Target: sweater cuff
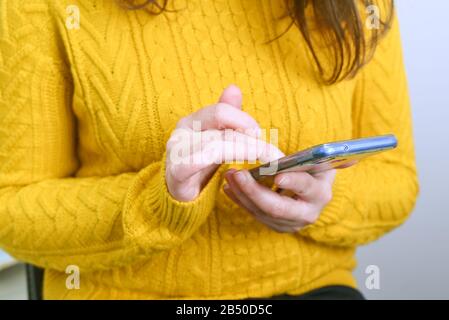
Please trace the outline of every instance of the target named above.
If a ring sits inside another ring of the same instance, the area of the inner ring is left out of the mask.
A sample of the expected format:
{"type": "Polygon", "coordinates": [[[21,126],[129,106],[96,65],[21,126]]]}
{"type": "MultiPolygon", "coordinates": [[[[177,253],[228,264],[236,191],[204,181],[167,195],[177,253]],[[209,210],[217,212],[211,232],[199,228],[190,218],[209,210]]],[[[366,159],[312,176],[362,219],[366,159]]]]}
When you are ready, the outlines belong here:
{"type": "Polygon", "coordinates": [[[205,221],[214,208],[216,195],[218,191],[225,166],[220,166],[197,197],[194,200],[187,202],[178,201],[171,196],[166,185],[165,176],[165,164],[166,157],[165,154],[159,166],[150,165],[139,173],[130,194],[140,194],[133,199],[128,199],[127,203],[131,203],[125,214],[125,227],[128,234],[143,250],[157,248],[164,249],[164,243],[179,243],[190,237],[205,221]],[[159,245],[154,243],[156,238],[160,241],[159,245]]]}
{"type": "Polygon", "coordinates": [[[350,197],[352,193],[351,184],[354,174],[354,168],[348,168],[346,169],[338,169],[332,189],[333,194],[333,198],[323,210],[316,222],[301,229],[300,234],[308,236],[314,239],[320,239],[333,238],[332,232],[338,232],[338,223],[344,219],[348,213],[347,206],[351,201],[350,197]],[[332,230],[327,227],[333,226],[332,230]]]}
{"type": "Polygon", "coordinates": [[[162,165],[161,172],[158,183],[153,185],[153,190],[149,191],[156,195],[149,198],[157,199],[152,206],[154,211],[161,211],[161,223],[174,233],[183,236],[190,236],[207,218],[214,208],[216,196],[219,189],[222,176],[224,170],[224,166],[220,166],[207,183],[200,193],[194,200],[185,202],[174,199],[168,190],[165,178],[165,157],[162,165]]]}

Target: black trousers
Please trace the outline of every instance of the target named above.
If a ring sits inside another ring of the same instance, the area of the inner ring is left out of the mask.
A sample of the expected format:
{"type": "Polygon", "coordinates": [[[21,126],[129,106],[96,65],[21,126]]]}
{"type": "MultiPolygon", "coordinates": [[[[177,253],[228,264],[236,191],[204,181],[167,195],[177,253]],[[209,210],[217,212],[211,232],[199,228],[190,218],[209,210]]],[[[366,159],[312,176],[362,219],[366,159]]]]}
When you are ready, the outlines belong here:
{"type": "Polygon", "coordinates": [[[303,294],[295,296],[287,295],[281,295],[268,298],[270,300],[365,300],[365,299],[361,292],[351,287],[345,286],[327,286],[325,287],[319,288],[303,294]]]}

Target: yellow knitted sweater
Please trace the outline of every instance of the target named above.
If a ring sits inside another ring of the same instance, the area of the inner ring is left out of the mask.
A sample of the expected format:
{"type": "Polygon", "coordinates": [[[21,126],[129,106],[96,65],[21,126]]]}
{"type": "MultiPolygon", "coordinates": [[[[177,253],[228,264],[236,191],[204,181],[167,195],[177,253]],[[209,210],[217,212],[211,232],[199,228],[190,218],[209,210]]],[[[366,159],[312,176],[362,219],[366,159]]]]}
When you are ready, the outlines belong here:
{"type": "Polygon", "coordinates": [[[111,0],[1,0],[0,9],[0,247],[19,259],[45,268],[45,298],[230,298],[263,297],[285,293],[298,294],[321,286],[335,284],[355,286],[351,271],[355,267],[354,253],[356,246],[374,240],[403,222],[412,210],[418,189],[414,159],[410,110],[397,23],[378,48],[373,60],[353,79],[326,87],[317,80],[315,64],[298,30],[293,28],[277,41],[266,43],[284,29],[289,21],[275,22],[283,12],[282,1],[264,0],[171,0],[178,11],[154,16],[144,10],[128,12],[111,0]],[[202,107],[216,102],[223,88],[232,82],[240,86],[244,95],[244,110],[253,116],[263,128],[278,128],[279,147],[286,154],[327,141],[390,133],[396,134],[400,142],[399,149],[365,160],[355,167],[337,172],[333,198],[316,223],[295,234],[280,234],[259,223],[229,200],[222,191],[224,165],[212,178],[196,200],[185,203],[176,201],[168,194],[164,178],[164,158],[165,144],[175,123],[182,117],[202,107]],[[80,289],[66,288],[67,266],[78,266],[80,273],[80,289]],[[80,14],[79,29],[74,21],[78,9],[80,14]]]}

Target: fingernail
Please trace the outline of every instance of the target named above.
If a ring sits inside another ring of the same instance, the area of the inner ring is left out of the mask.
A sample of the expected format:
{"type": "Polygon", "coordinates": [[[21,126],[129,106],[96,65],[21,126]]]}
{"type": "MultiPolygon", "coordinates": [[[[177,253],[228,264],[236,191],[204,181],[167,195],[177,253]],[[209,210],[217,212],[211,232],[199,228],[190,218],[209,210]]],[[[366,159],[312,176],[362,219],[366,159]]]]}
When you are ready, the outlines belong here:
{"type": "Polygon", "coordinates": [[[233,175],[237,170],[233,169],[228,170],[225,174],[225,177],[226,179],[233,175]]]}
{"type": "Polygon", "coordinates": [[[229,185],[227,184],[226,183],[223,187],[224,190],[228,190],[229,189],[229,185]]]}
{"type": "Polygon", "coordinates": [[[280,186],[286,185],[288,183],[289,179],[289,178],[284,176],[278,181],[277,185],[280,186]]]}
{"type": "Polygon", "coordinates": [[[234,88],[239,90],[239,87],[236,85],[231,83],[231,84],[228,85],[224,90],[230,89],[234,89],[234,88]]]}
{"type": "Polygon", "coordinates": [[[246,173],[244,173],[240,171],[239,171],[234,174],[234,176],[235,178],[239,184],[245,184],[247,182],[247,178],[245,174],[246,173]]]}

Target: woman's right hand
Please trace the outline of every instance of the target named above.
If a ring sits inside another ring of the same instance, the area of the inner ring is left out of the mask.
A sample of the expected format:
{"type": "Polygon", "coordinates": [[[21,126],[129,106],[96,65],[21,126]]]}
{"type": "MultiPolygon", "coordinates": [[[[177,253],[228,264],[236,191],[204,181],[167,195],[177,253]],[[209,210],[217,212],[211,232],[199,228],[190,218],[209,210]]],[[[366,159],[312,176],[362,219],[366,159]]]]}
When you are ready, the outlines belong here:
{"type": "Polygon", "coordinates": [[[194,200],[205,186],[220,164],[246,160],[252,162],[256,161],[267,162],[285,156],[277,147],[259,139],[261,132],[259,125],[249,114],[241,110],[242,102],[242,93],[238,87],[231,85],[223,91],[218,103],[201,109],[185,117],[180,120],[167,143],[166,172],[165,177],[167,186],[170,193],[177,200],[186,202],[194,200]]]}

